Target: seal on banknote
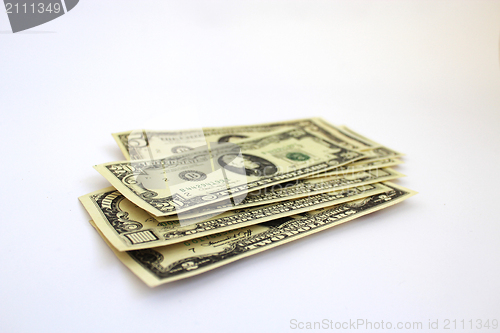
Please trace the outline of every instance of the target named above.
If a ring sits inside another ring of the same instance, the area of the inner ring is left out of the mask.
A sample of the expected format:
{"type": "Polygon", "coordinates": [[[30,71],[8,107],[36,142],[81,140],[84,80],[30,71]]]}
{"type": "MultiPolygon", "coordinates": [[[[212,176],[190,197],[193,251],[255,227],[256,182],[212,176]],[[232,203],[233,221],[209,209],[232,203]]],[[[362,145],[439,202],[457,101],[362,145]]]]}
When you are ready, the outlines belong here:
{"type": "Polygon", "coordinates": [[[286,154],[286,158],[287,158],[293,161],[305,161],[311,158],[310,157],[310,156],[300,152],[290,152],[286,154]]]}
{"type": "Polygon", "coordinates": [[[207,177],[208,176],[204,173],[200,171],[196,170],[187,170],[180,173],[179,174],[179,178],[180,178],[186,181],[201,181],[206,179],[207,177]]]}

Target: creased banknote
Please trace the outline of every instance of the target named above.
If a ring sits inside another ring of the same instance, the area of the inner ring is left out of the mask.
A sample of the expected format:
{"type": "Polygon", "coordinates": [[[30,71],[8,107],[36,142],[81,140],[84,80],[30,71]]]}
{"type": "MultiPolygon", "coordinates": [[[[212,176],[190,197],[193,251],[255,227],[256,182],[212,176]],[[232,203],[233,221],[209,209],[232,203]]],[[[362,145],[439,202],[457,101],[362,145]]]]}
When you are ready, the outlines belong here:
{"type": "Polygon", "coordinates": [[[359,161],[348,164],[322,173],[309,176],[308,178],[313,178],[329,176],[338,175],[346,175],[351,174],[362,171],[371,171],[375,169],[391,167],[403,163],[403,161],[395,158],[372,158],[370,159],[363,159],[359,161]]]}
{"type": "Polygon", "coordinates": [[[390,168],[385,168],[340,175],[323,177],[319,178],[303,178],[284,183],[279,184],[259,190],[247,193],[245,197],[236,205],[229,203],[217,203],[200,207],[180,216],[175,215],[156,217],[158,221],[180,220],[182,225],[193,223],[195,217],[206,218],[220,214],[220,213],[237,209],[243,209],[259,205],[265,205],[276,202],[295,199],[306,196],[310,196],[331,191],[345,189],[355,186],[364,185],[392,180],[405,176],[404,175],[390,168]]]}
{"type": "Polygon", "coordinates": [[[349,138],[351,141],[349,142],[357,142],[352,145],[357,146],[364,147],[366,148],[360,148],[360,150],[365,151],[369,151],[371,157],[378,158],[387,158],[391,157],[392,158],[404,156],[405,155],[394,150],[384,146],[358,133],[344,125],[340,126],[335,126],[329,123],[325,120],[320,118],[317,121],[327,126],[328,128],[336,130],[337,132],[341,132],[344,136],[349,138]]]}
{"type": "Polygon", "coordinates": [[[249,256],[298,239],[359,217],[382,209],[400,202],[415,194],[416,192],[391,183],[385,183],[391,190],[361,199],[296,215],[276,219],[266,222],[233,230],[216,235],[202,237],[181,243],[157,248],[120,252],[110,246],[121,261],[148,285],[152,287],[165,283],[193,276],[249,256]]]}
{"type": "Polygon", "coordinates": [[[204,152],[198,148],[157,160],[148,160],[113,162],[95,166],[96,170],[102,174],[116,189],[135,204],[156,216],[164,216],[184,213],[196,208],[218,202],[229,203],[231,199],[236,204],[236,200],[241,200],[242,194],[327,171],[363,158],[366,154],[339,146],[317,134],[302,128],[294,128],[253,139],[244,140],[234,144],[219,144],[204,152]]]}

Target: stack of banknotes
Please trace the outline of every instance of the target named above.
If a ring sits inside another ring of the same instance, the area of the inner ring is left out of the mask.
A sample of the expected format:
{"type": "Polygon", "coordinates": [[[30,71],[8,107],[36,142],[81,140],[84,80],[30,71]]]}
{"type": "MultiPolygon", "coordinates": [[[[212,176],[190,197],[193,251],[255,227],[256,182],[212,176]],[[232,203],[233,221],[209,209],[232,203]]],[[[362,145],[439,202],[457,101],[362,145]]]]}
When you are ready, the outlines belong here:
{"type": "Polygon", "coordinates": [[[91,223],[123,263],[150,287],[196,275],[282,244],[287,243],[403,201],[417,193],[388,181],[404,176],[392,168],[401,163],[402,154],[369,139],[345,126],[335,126],[320,118],[312,118],[254,125],[171,131],[157,131],[137,130],[112,134],[127,160],[97,165],[93,167],[113,185],[78,198],[91,216],[91,223]]]}

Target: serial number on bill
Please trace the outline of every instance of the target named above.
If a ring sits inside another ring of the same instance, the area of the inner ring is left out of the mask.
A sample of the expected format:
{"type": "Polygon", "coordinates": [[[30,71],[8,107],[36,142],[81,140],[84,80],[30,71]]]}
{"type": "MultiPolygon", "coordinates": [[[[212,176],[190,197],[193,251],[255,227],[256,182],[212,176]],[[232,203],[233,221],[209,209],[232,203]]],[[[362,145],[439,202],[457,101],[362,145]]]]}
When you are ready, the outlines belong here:
{"type": "Polygon", "coordinates": [[[54,3],[36,3],[38,4],[33,3],[29,4],[25,3],[22,4],[18,3],[5,3],[5,6],[7,14],[33,14],[40,13],[38,14],[49,13],[59,13],[62,9],[61,4],[56,2],[54,3]]]}

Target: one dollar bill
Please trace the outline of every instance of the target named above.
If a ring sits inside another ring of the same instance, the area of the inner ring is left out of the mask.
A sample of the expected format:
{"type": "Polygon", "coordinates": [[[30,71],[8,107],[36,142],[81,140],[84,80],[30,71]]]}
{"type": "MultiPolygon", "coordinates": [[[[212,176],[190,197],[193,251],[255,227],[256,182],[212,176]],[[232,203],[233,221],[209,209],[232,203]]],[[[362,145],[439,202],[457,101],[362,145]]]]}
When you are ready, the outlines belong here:
{"type": "MultiPolygon", "coordinates": [[[[355,142],[359,145],[368,147],[370,148],[360,149],[364,151],[369,151],[373,157],[399,157],[404,156],[404,154],[387,147],[376,142],[362,135],[348,127],[344,125],[342,126],[335,127],[332,125],[330,125],[350,139],[355,142]]],[[[323,119],[317,121],[320,121],[323,123],[327,123],[323,119]]]]}
{"type": "Polygon", "coordinates": [[[336,168],[332,170],[310,176],[307,178],[313,178],[329,176],[338,175],[346,175],[351,174],[362,171],[371,171],[375,169],[384,168],[395,166],[403,163],[402,160],[394,158],[372,158],[370,159],[365,159],[336,168]]]}
{"type": "Polygon", "coordinates": [[[323,137],[339,146],[349,149],[364,150],[370,147],[357,140],[353,140],[336,128],[325,125],[321,118],[311,118],[307,119],[302,119],[261,124],[240,126],[218,127],[175,131],[159,130],[155,131],[151,130],[136,130],[117,133],[112,134],[120,149],[127,160],[155,159],[168,157],[168,156],[193,149],[211,142],[236,142],[246,139],[254,138],[297,127],[302,128],[323,137]]]}
{"type": "Polygon", "coordinates": [[[236,205],[229,203],[217,203],[197,208],[185,214],[156,217],[158,221],[180,220],[182,225],[192,223],[197,217],[202,219],[217,215],[224,212],[230,213],[233,210],[239,210],[261,205],[267,205],[272,203],[300,198],[347,188],[392,180],[405,176],[404,175],[390,168],[369,170],[349,174],[328,176],[317,178],[304,178],[285,183],[278,184],[274,186],[265,188],[261,190],[250,192],[236,205]]]}
{"type": "Polygon", "coordinates": [[[193,209],[217,202],[227,202],[248,192],[324,172],[363,158],[366,154],[339,146],[319,135],[304,128],[295,128],[253,139],[244,140],[236,144],[220,145],[205,152],[195,149],[158,160],[123,161],[106,163],[94,167],[100,173],[120,192],[132,202],[156,216],[164,216],[184,213],[193,209]]]}

